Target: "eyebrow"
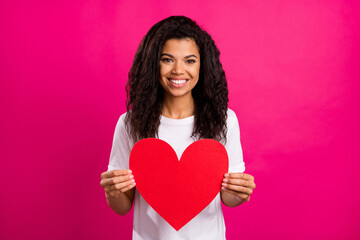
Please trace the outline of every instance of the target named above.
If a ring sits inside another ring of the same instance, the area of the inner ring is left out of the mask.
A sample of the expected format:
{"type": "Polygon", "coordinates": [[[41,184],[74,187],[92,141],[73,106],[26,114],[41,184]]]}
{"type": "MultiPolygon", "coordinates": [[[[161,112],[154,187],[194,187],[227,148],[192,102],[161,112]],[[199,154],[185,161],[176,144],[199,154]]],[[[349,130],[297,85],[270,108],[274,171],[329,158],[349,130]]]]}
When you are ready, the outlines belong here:
{"type": "MultiPolygon", "coordinates": [[[[193,54],[183,57],[186,59],[192,57],[199,58],[193,54]]],[[[160,57],[163,57],[161,56],[166,55],[173,58],[175,57],[170,54],[164,53],[163,54],[162,53],[160,57]]]]}

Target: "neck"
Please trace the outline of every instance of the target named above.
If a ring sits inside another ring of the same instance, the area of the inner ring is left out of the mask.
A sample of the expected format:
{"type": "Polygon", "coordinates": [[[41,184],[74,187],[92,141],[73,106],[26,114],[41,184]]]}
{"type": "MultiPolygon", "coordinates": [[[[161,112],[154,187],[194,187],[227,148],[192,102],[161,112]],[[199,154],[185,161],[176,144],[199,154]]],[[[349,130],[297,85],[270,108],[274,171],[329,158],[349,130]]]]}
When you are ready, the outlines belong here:
{"type": "Polygon", "coordinates": [[[194,115],[194,109],[195,109],[193,97],[191,95],[179,97],[170,97],[166,94],[165,93],[164,100],[162,110],[162,115],[169,118],[180,119],[189,117],[193,115],[194,115]]]}

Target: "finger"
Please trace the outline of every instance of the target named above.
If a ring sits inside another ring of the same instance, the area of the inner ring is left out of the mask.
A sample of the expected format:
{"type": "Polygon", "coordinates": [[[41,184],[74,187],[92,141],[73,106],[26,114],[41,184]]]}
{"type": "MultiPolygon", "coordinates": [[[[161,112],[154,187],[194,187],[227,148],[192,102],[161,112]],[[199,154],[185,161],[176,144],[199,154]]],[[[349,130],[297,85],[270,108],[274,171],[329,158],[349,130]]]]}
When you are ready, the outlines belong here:
{"type": "Polygon", "coordinates": [[[240,198],[245,201],[248,197],[249,199],[249,195],[243,193],[239,193],[225,188],[222,188],[222,191],[227,192],[235,196],[240,198]]]}
{"type": "Polygon", "coordinates": [[[228,176],[230,178],[239,178],[254,182],[254,177],[252,175],[244,173],[229,173],[228,176]]]}
{"type": "Polygon", "coordinates": [[[117,177],[112,178],[112,183],[114,184],[123,182],[134,179],[134,176],[130,174],[129,175],[125,175],[117,177]]]}
{"type": "Polygon", "coordinates": [[[254,184],[256,183],[247,180],[235,178],[225,178],[224,177],[223,182],[229,184],[237,185],[249,188],[254,189],[256,185],[254,184]]]}
{"type": "Polygon", "coordinates": [[[121,192],[125,193],[127,191],[135,187],[136,185],[136,183],[134,182],[130,185],[129,185],[126,187],[122,189],[121,188],[121,192]]]}
{"type": "Polygon", "coordinates": [[[130,190],[136,186],[136,183],[133,183],[123,188],[118,190],[113,190],[106,193],[113,197],[117,197],[122,194],[130,190]]]}
{"type": "Polygon", "coordinates": [[[104,172],[101,174],[101,179],[107,178],[111,178],[117,176],[125,175],[127,174],[131,174],[131,172],[133,171],[124,169],[122,170],[115,170],[104,172]]]}
{"type": "Polygon", "coordinates": [[[242,193],[244,193],[248,195],[252,194],[253,190],[253,189],[241,186],[230,184],[222,183],[222,186],[227,189],[242,193]]]}
{"type": "Polygon", "coordinates": [[[124,188],[134,183],[134,179],[131,180],[115,184],[110,185],[106,185],[104,188],[105,192],[110,193],[111,191],[115,191],[119,190],[119,191],[124,188]]]}
{"type": "Polygon", "coordinates": [[[118,183],[110,186],[110,190],[120,190],[133,184],[134,183],[135,183],[134,179],[124,182],[118,183]]]}
{"type": "Polygon", "coordinates": [[[124,176],[115,177],[107,179],[102,179],[100,183],[101,186],[105,188],[106,187],[110,186],[114,184],[125,182],[129,180],[131,180],[135,177],[132,175],[122,175],[124,176]]]}

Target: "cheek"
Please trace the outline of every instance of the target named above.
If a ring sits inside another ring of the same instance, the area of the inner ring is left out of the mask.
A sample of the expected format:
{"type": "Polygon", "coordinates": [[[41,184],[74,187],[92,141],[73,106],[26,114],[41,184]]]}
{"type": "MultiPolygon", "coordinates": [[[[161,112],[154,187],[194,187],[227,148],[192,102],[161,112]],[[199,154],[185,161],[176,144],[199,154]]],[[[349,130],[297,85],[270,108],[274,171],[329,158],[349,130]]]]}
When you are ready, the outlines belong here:
{"type": "Polygon", "coordinates": [[[198,79],[199,75],[199,70],[201,69],[198,68],[194,68],[196,69],[192,69],[191,73],[193,77],[194,78],[198,79]]]}
{"type": "Polygon", "coordinates": [[[160,76],[164,75],[165,73],[165,67],[160,64],[159,70],[160,74],[160,76]]]}
{"type": "Polygon", "coordinates": [[[171,64],[160,63],[159,67],[160,71],[161,72],[165,73],[170,71],[172,68],[171,64]]]}

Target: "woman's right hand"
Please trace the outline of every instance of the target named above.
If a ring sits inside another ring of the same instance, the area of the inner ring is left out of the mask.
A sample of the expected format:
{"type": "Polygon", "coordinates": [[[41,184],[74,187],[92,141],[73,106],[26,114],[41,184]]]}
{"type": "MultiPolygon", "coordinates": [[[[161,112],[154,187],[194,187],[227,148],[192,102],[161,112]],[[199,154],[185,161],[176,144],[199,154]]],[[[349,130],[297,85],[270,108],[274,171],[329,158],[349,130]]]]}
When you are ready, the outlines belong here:
{"type": "Polygon", "coordinates": [[[101,175],[101,180],[100,185],[104,188],[106,195],[109,195],[113,197],[118,197],[123,193],[135,187],[136,184],[131,170],[127,170],[126,169],[122,170],[115,170],[104,172],[101,175]]]}

